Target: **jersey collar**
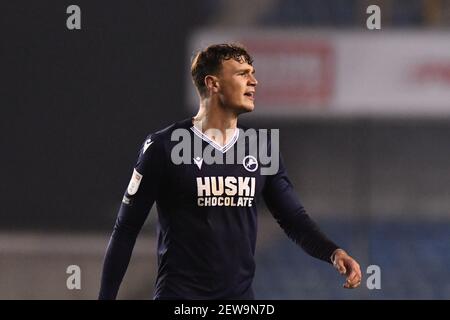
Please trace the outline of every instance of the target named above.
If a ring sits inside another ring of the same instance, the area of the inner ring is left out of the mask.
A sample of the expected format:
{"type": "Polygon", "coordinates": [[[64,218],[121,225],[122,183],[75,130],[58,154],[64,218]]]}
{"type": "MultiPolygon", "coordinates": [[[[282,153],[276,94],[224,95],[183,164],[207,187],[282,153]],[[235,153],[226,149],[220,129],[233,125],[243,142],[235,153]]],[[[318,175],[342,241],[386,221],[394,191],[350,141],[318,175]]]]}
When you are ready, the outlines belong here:
{"type": "Polygon", "coordinates": [[[236,128],[233,136],[227,144],[223,146],[220,146],[219,144],[212,140],[200,130],[194,126],[193,125],[190,129],[200,138],[212,146],[219,151],[223,153],[227,152],[236,142],[238,140],[239,134],[239,130],[240,129],[236,128]]]}

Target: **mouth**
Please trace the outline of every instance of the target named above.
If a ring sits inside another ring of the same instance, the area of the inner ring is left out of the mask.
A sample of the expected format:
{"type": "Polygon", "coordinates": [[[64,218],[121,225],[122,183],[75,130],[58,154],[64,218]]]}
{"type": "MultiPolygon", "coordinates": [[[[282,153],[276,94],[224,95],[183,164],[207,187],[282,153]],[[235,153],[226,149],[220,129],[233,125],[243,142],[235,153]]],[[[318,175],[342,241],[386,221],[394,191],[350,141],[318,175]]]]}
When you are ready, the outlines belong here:
{"type": "Polygon", "coordinates": [[[245,93],[244,92],[244,96],[245,96],[251,100],[254,101],[255,97],[255,93],[254,91],[250,91],[245,93]]]}

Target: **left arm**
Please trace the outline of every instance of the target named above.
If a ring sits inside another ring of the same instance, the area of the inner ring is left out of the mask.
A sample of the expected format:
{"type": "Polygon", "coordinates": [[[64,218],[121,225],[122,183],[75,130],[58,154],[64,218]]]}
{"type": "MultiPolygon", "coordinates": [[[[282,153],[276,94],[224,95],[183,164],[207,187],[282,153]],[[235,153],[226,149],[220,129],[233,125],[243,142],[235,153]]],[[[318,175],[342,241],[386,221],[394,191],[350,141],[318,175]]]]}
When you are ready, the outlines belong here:
{"type": "Polygon", "coordinates": [[[354,288],[358,286],[361,280],[361,274],[359,264],[323,233],[315,222],[309,217],[299,199],[287,175],[281,156],[280,155],[279,168],[277,174],[267,177],[263,192],[264,199],[270,211],[281,227],[290,238],[299,245],[310,255],[326,262],[332,263],[341,274],[347,275],[347,281],[344,287],[349,288],[354,288]]]}

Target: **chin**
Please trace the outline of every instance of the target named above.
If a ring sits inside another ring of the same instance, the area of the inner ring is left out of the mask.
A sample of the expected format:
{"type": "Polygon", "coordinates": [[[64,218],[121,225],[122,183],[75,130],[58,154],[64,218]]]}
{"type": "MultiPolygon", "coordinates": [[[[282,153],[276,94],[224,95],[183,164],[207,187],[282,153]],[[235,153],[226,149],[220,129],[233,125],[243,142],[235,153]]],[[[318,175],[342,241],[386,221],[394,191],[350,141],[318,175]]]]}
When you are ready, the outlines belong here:
{"type": "Polygon", "coordinates": [[[230,108],[237,114],[237,115],[245,113],[252,112],[253,111],[255,107],[253,103],[248,103],[244,104],[236,104],[230,108]]]}
{"type": "Polygon", "coordinates": [[[239,109],[240,113],[244,113],[251,112],[253,111],[255,107],[254,104],[249,104],[247,105],[242,105],[239,109]]]}

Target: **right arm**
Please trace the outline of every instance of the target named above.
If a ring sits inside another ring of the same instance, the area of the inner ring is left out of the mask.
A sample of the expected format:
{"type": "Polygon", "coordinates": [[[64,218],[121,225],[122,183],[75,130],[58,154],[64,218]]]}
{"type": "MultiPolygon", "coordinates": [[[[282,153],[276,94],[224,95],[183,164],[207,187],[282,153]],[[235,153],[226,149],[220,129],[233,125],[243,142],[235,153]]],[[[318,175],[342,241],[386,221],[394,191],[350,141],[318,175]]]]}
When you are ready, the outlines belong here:
{"type": "Polygon", "coordinates": [[[149,136],[140,149],[138,160],[134,168],[132,177],[123,198],[113,230],[107,249],[104,260],[103,270],[101,278],[101,286],[98,298],[102,300],[107,299],[115,299],[117,295],[119,288],[128,266],[137,237],[146,219],[153,204],[157,197],[157,193],[159,189],[159,183],[162,173],[162,154],[160,150],[162,147],[158,141],[149,140],[149,136]]]}

